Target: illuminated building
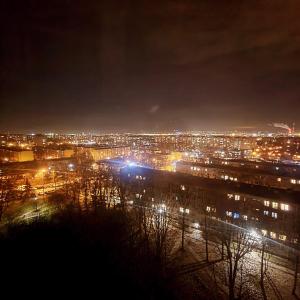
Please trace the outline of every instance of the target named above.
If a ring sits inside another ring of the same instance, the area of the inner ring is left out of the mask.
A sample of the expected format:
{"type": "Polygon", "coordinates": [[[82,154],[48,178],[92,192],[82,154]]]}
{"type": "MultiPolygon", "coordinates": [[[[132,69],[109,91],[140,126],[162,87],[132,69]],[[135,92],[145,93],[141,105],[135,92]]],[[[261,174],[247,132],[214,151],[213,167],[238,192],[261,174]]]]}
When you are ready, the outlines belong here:
{"type": "Polygon", "coordinates": [[[97,161],[105,159],[121,157],[128,157],[130,154],[130,147],[126,146],[111,146],[113,147],[105,146],[80,146],[78,147],[77,148],[77,154],[83,154],[87,157],[89,157],[95,161],[97,161]]]}
{"type": "Polygon", "coordinates": [[[24,150],[16,148],[8,148],[4,147],[6,148],[0,148],[0,161],[3,162],[22,162],[35,160],[34,159],[33,151],[29,150],[24,150]]]}

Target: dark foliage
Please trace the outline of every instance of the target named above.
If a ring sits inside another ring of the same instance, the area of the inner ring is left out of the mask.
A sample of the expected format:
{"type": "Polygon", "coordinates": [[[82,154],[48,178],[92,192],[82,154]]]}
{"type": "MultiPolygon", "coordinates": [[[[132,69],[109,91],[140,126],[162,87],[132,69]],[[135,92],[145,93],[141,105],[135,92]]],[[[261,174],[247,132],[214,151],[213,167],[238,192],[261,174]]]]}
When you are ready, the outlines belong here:
{"type": "Polygon", "coordinates": [[[70,299],[81,294],[83,299],[173,299],[170,290],[166,286],[161,266],[155,259],[154,255],[142,253],[141,242],[137,240],[129,220],[123,212],[117,210],[105,211],[81,214],[70,209],[56,215],[50,220],[42,220],[29,224],[14,225],[8,228],[5,234],[1,234],[0,247],[2,256],[1,269],[2,278],[1,285],[3,293],[6,288],[12,297],[13,292],[20,292],[25,295],[42,299],[47,296],[56,299],[66,296],[70,299]]]}

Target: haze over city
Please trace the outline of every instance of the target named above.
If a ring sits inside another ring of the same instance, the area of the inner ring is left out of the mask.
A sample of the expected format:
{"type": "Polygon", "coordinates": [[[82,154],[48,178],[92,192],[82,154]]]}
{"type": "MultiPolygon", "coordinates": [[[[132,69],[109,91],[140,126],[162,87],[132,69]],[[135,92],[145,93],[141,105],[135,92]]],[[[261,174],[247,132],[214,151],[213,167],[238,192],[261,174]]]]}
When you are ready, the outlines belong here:
{"type": "Polygon", "coordinates": [[[299,123],[300,62],[299,58],[300,42],[299,2],[290,0],[284,1],[199,1],[195,0],[181,1],[94,1],[71,0],[35,1],[2,0],[0,13],[2,50],[0,58],[1,72],[0,125],[3,130],[11,132],[35,132],[64,131],[73,132],[90,131],[99,133],[124,131],[128,132],[186,130],[233,130],[249,126],[255,130],[266,129],[270,122],[299,123]]]}

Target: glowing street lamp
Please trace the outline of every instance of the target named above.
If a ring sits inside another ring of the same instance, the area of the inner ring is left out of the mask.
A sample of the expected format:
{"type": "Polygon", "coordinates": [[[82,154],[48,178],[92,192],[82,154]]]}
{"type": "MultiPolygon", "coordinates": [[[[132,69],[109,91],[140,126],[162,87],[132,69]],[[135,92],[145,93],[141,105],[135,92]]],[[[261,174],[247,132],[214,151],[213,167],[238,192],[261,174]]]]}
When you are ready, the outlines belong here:
{"type": "Polygon", "coordinates": [[[74,166],[75,165],[71,163],[67,165],[69,166],[68,167],[70,171],[73,171],[74,166]]]}
{"type": "Polygon", "coordinates": [[[157,211],[159,211],[157,212],[161,214],[166,212],[167,208],[165,204],[160,204],[157,211]]]}
{"type": "Polygon", "coordinates": [[[250,235],[253,240],[258,241],[262,240],[262,236],[255,231],[257,230],[251,229],[250,231],[250,235]]]}
{"type": "Polygon", "coordinates": [[[35,210],[37,213],[38,209],[38,200],[37,202],[38,198],[37,196],[32,199],[35,201],[35,210]]]}
{"type": "Polygon", "coordinates": [[[196,229],[199,229],[200,228],[200,224],[196,222],[196,223],[193,224],[196,229]]]}

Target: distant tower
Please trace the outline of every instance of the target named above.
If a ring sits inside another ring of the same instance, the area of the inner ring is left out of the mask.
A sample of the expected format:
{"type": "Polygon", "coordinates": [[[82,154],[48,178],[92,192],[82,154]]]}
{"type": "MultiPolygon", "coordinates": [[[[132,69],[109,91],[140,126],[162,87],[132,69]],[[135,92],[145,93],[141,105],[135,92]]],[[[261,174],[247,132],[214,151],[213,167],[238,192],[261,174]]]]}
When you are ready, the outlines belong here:
{"type": "Polygon", "coordinates": [[[296,133],[295,132],[295,122],[293,122],[292,129],[292,134],[296,133]]]}

